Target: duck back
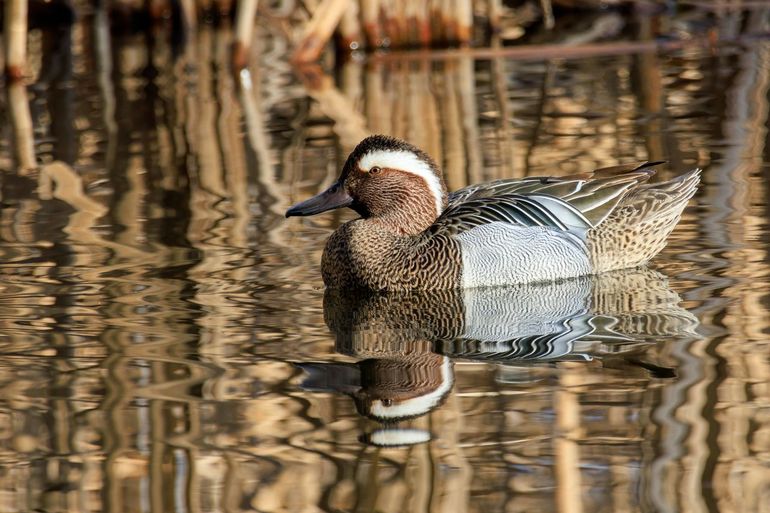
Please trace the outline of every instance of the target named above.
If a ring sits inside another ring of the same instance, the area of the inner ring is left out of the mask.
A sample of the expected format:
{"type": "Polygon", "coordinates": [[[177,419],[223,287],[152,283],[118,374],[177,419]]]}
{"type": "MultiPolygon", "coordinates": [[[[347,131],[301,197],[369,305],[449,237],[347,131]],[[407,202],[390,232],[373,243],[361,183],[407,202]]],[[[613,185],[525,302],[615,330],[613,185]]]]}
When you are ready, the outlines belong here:
{"type": "Polygon", "coordinates": [[[592,271],[596,273],[639,266],[646,263],[656,255],[665,247],[668,237],[680,219],[684,208],[695,193],[700,180],[700,170],[696,169],[667,182],[642,185],[630,192],[618,205],[603,222],[588,232],[586,241],[591,261],[592,271]]]}

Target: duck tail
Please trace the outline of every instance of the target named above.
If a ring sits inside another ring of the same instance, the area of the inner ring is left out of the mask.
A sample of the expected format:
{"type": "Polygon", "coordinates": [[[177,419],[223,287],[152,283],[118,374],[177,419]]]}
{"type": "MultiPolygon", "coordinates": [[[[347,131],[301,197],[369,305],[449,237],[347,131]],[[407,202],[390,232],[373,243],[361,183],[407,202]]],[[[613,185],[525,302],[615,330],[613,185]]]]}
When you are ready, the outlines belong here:
{"type": "Polygon", "coordinates": [[[629,192],[606,219],[588,233],[587,242],[594,269],[598,272],[639,266],[647,262],[664,248],[668,237],[680,219],[683,211],[688,202],[694,195],[700,182],[701,169],[695,169],[668,181],[652,184],[643,184],[629,192]]]}

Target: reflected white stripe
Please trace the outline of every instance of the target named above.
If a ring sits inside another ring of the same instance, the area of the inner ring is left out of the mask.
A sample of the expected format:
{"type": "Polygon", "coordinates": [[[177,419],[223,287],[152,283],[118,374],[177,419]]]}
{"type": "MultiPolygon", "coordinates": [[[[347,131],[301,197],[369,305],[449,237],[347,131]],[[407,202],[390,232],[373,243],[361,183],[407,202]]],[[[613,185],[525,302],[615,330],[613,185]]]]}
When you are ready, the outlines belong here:
{"type": "Polygon", "coordinates": [[[431,438],[431,433],[425,430],[410,428],[406,429],[389,429],[377,430],[370,434],[369,439],[372,444],[385,447],[390,446],[402,446],[411,445],[428,442],[431,438]]]}

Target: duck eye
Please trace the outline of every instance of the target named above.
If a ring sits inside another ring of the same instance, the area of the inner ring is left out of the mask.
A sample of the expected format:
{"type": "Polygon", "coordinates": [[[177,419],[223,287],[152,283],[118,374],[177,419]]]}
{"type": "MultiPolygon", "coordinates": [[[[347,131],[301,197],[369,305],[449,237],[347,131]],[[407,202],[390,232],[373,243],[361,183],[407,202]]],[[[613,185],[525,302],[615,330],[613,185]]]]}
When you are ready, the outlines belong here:
{"type": "Polygon", "coordinates": [[[382,406],[389,407],[392,405],[392,399],[387,398],[385,399],[381,399],[382,406]]]}
{"type": "Polygon", "coordinates": [[[380,167],[374,166],[369,171],[370,174],[377,174],[381,172],[382,170],[380,167]]]}

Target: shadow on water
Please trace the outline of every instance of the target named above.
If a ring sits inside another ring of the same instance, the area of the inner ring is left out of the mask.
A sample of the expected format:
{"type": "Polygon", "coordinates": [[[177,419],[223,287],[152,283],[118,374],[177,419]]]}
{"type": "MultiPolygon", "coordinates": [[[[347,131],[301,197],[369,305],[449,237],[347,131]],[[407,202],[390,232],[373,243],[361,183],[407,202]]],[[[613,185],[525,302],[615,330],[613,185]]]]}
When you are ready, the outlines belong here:
{"type": "MultiPolygon", "coordinates": [[[[0,164],[0,511],[614,511],[762,511],[770,481],[769,230],[768,40],[739,36],[770,31],[767,7],[751,10],[728,10],[707,19],[731,44],[700,43],[547,59],[442,53],[414,58],[353,59],[332,71],[319,66],[295,70],[287,63],[291,45],[276,25],[260,23],[248,68],[235,78],[229,68],[230,29],[203,24],[178,48],[163,29],[140,34],[112,34],[103,9],[78,19],[66,30],[33,29],[30,34],[31,86],[9,85],[3,91],[0,164]],[[444,168],[450,189],[495,178],[569,174],[622,162],[668,160],[662,180],[694,166],[705,168],[703,186],[653,268],[541,286],[423,294],[353,296],[323,292],[318,265],[324,241],[351,214],[337,213],[299,220],[282,218],[287,206],[327,187],[354,143],[373,131],[401,136],[429,151],[444,168]]],[[[649,41],[658,22],[680,32],[694,22],[685,10],[678,18],[637,19],[640,40],[649,41]]]]}

